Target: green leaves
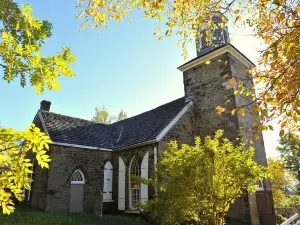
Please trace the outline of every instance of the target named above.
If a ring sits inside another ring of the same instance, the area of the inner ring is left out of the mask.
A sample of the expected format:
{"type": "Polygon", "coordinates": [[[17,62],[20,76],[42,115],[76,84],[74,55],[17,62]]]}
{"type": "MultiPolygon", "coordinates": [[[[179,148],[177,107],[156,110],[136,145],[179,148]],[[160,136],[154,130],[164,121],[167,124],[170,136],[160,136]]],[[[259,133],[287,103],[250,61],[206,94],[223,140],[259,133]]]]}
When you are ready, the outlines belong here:
{"type": "Polygon", "coordinates": [[[40,52],[45,39],[51,36],[52,25],[47,21],[41,21],[31,15],[33,9],[28,5],[23,5],[21,11],[18,7],[12,0],[3,0],[0,4],[0,9],[8,8],[11,10],[2,10],[0,15],[1,27],[0,57],[2,62],[0,65],[4,71],[3,79],[9,83],[10,82],[19,77],[21,86],[23,87],[29,83],[34,87],[36,93],[42,93],[46,87],[50,90],[60,90],[60,85],[58,79],[61,76],[65,76],[70,77],[75,75],[69,65],[74,63],[76,58],[71,53],[70,48],[64,48],[56,55],[43,57],[40,52]]]}
{"type": "Polygon", "coordinates": [[[50,157],[47,154],[48,144],[52,142],[49,137],[44,134],[39,128],[32,124],[25,130],[27,131],[16,132],[11,128],[0,128],[0,163],[1,167],[0,186],[0,206],[5,214],[9,214],[14,211],[13,203],[11,200],[13,196],[22,201],[23,186],[26,190],[30,188],[29,184],[32,180],[29,175],[29,174],[33,173],[33,158],[36,157],[38,163],[42,168],[44,167],[49,168],[50,157]],[[10,192],[6,191],[10,189],[10,192]]]}
{"type": "MultiPolygon", "coordinates": [[[[277,146],[277,148],[280,154],[280,156],[285,168],[289,168],[288,169],[294,176],[298,181],[300,184],[300,147],[299,134],[294,134],[289,131],[289,132],[281,137],[279,144],[281,145],[277,146]]],[[[300,194],[300,188],[298,191],[299,191],[300,194]]]]}
{"type": "Polygon", "coordinates": [[[127,113],[121,109],[117,117],[109,114],[108,108],[107,110],[104,106],[101,108],[96,107],[95,110],[95,114],[93,118],[91,118],[91,121],[104,124],[111,124],[111,123],[119,121],[127,118],[127,113]]]}
{"type": "Polygon", "coordinates": [[[226,138],[223,138],[224,131],[218,130],[214,137],[206,136],[203,143],[198,136],[193,146],[184,144],[180,147],[175,140],[170,142],[160,161],[157,165],[157,172],[152,180],[157,180],[153,183],[158,193],[158,198],[149,201],[142,207],[155,219],[157,223],[165,225],[176,224],[192,219],[196,222],[215,225],[223,224],[225,216],[229,209],[230,204],[240,197],[245,189],[255,190],[257,182],[267,177],[266,168],[259,165],[253,160],[255,151],[253,147],[246,149],[244,144],[240,144],[236,146],[226,138]]]}
{"type": "Polygon", "coordinates": [[[284,193],[284,188],[290,184],[291,177],[287,170],[285,170],[285,166],[281,161],[270,158],[268,160],[268,173],[272,186],[273,197],[274,201],[275,207],[285,207],[286,202],[286,197],[284,193]]]}

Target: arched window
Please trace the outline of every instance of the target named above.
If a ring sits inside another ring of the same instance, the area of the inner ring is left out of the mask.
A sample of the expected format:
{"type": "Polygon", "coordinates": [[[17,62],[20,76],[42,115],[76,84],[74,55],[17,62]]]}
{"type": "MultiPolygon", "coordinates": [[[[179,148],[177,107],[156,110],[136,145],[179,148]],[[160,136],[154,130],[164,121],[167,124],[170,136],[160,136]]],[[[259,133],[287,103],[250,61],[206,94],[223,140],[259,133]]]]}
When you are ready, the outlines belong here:
{"type": "Polygon", "coordinates": [[[210,40],[207,34],[208,33],[208,29],[201,29],[200,33],[201,39],[201,50],[206,48],[209,47],[210,41],[210,40]]]}
{"type": "Polygon", "coordinates": [[[76,169],[73,174],[71,178],[71,184],[84,184],[85,182],[84,174],[83,173],[80,169],[76,169]]]}
{"type": "MultiPolygon", "coordinates": [[[[140,184],[138,183],[132,182],[129,180],[130,190],[130,208],[133,208],[134,204],[135,204],[138,202],[140,202],[140,184]]],[[[129,178],[130,179],[131,176],[141,176],[141,171],[140,166],[136,158],[137,157],[134,157],[131,162],[130,165],[130,171],[129,178]]]]}
{"type": "Polygon", "coordinates": [[[109,161],[105,163],[104,170],[104,178],[103,195],[103,200],[106,201],[111,201],[112,199],[112,187],[113,171],[113,167],[112,165],[109,161]]]}
{"type": "Polygon", "coordinates": [[[263,181],[259,181],[258,183],[258,187],[257,187],[256,191],[264,191],[264,185],[263,181]]]}

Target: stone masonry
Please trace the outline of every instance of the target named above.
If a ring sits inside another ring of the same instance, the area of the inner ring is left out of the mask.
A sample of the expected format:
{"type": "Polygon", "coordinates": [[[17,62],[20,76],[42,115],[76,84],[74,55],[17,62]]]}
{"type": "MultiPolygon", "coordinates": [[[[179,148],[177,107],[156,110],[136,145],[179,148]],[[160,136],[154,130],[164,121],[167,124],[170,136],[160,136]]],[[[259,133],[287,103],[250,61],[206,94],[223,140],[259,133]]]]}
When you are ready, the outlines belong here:
{"type": "MultiPolygon", "coordinates": [[[[144,113],[110,125],[96,124],[90,121],[70,117],[50,112],[50,102],[44,101],[34,120],[36,125],[48,134],[54,142],[50,147],[51,162],[49,170],[40,168],[35,161],[32,189],[28,203],[28,191],[25,201],[32,206],[48,211],[69,211],[70,205],[71,177],[75,170],[79,169],[83,172],[85,179],[83,195],[83,212],[93,212],[100,215],[103,208],[103,213],[118,213],[119,163],[119,156],[125,163],[125,183],[121,178],[120,186],[125,192],[125,212],[130,209],[129,182],[129,167],[132,160],[135,156],[140,166],[144,156],[149,151],[148,168],[148,178],[154,174],[154,149],[157,149],[158,162],[170,141],[176,140],[178,145],[185,144],[193,145],[195,136],[199,136],[203,139],[206,135],[213,135],[219,129],[224,130],[224,136],[237,143],[237,138],[240,134],[248,138],[246,131],[257,120],[256,115],[252,113],[250,105],[245,111],[245,116],[233,115],[229,112],[225,112],[220,115],[216,115],[216,107],[221,106],[230,110],[249,103],[250,99],[234,94],[235,88],[230,84],[232,76],[242,79],[247,86],[251,87],[253,83],[247,72],[248,68],[238,59],[228,51],[211,58],[209,64],[193,62],[187,66],[194,65],[191,69],[184,70],[183,76],[185,96],[181,98],[144,113]],[[112,191],[109,185],[113,200],[107,198],[102,207],[100,193],[108,187],[104,185],[104,165],[109,160],[112,165],[112,191]],[[225,74],[229,74],[227,78],[223,78],[225,74]],[[124,145],[119,145],[121,140],[124,145]],[[242,126],[244,130],[239,131],[242,126]]],[[[273,225],[274,210],[270,183],[267,179],[264,183],[264,191],[257,192],[254,196],[249,195],[246,190],[241,198],[231,205],[228,216],[248,223],[266,225],[273,225]]],[[[267,166],[266,156],[262,136],[260,140],[255,143],[255,160],[262,165],[267,166]]],[[[154,198],[154,189],[148,186],[148,199],[154,198]]],[[[119,202],[124,204],[123,196],[119,202]]],[[[205,55],[209,57],[210,51],[205,55]]]]}
{"type": "MultiPolygon", "coordinates": [[[[233,109],[248,103],[252,100],[238,95],[234,95],[234,89],[230,83],[233,76],[243,80],[246,86],[252,87],[252,79],[248,74],[248,68],[232,55],[228,52],[211,59],[210,65],[203,63],[187,70],[183,74],[184,78],[185,94],[186,98],[194,100],[196,126],[195,133],[203,138],[208,135],[213,135],[216,130],[220,129],[224,130],[224,135],[235,142],[239,134],[241,134],[246,137],[244,130],[252,126],[253,123],[257,121],[256,115],[252,113],[250,106],[245,109],[245,117],[238,114],[232,116],[230,112],[219,115],[216,114],[216,107],[219,106],[229,109],[233,109]],[[225,73],[229,76],[225,79],[224,77],[225,73]],[[244,129],[239,133],[240,127],[244,129]]],[[[251,210],[257,210],[256,204],[251,206],[256,208],[250,210],[249,199],[246,191],[243,196],[232,205],[229,216],[242,220],[246,222],[250,222],[250,216],[251,210]]],[[[261,139],[255,143],[256,152],[255,155],[255,160],[266,167],[267,163],[263,140],[261,135],[261,139]]],[[[271,201],[268,206],[270,215],[274,216],[274,210],[272,207],[272,195],[269,182],[267,179],[264,183],[265,189],[268,193],[263,202],[271,201]]],[[[261,218],[264,215],[260,214],[261,218]]]]}
{"type": "Polygon", "coordinates": [[[238,126],[236,117],[224,114],[220,116],[216,114],[216,107],[226,105],[226,107],[231,108],[235,105],[233,92],[232,89],[226,89],[224,86],[225,79],[222,77],[226,74],[230,74],[231,71],[230,64],[224,64],[229,58],[227,53],[211,60],[211,64],[204,64],[198,65],[188,70],[183,73],[185,93],[186,98],[190,98],[194,101],[195,109],[196,131],[196,135],[199,135],[203,137],[207,135],[213,135],[217,129],[223,129],[225,133],[225,136],[235,139],[238,126]],[[232,101],[225,104],[227,100],[232,101]]]}
{"type": "Polygon", "coordinates": [[[184,144],[190,144],[190,145],[194,144],[195,130],[195,109],[193,105],[187,110],[187,111],[177,122],[170,130],[162,139],[159,143],[158,148],[158,152],[159,156],[163,155],[161,154],[166,150],[168,142],[176,140],[179,145],[184,144]]]}
{"type": "MultiPolygon", "coordinates": [[[[126,171],[125,176],[125,200],[126,204],[124,208],[129,209],[129,167],[130,163],[134,156],[135,157],[136,157],[139,164],[141,164],[143,157],[146,153],[148,150],[149,152],[149,158],[148,173],[148,177],[152,176],[153,175],[154,167],[154,145],[146,145],[144,146],[136,147],[114,152],[113,153],[112,159],[114,171],[113,176],[113,183],[117,185],[113,185],[113,198],[116,205],[115,206],[117,209],[118,193],[118,172],[117,172],[119,168],[118,167],[119,158],[120,156],[123,160],[125,164],[126,171]]],[[[148,188],[149,196],[150,196],[154,193],[151,187],[148,188]]]]}
{"type": "Polygon", "coordinates": [[[32,200],[29,204],[35,207],[41,208],[47,211],[69,211],[71,176],[76,169],[81,169],[83,172],[85,177],[84,194],[84,200],[83,209],[87,212],[92,212],[94,208],[94,201],[96,194],[96,190],[101,190],[103,187],[103,169],[105,161],[111,159],[111,152],[107,152],[96,150],[83,149],[71,147],[66,147],[51,145],[50,149],[51,155],[51,161],[49,170],[43,170],[39,167],[35,167],[35,174],[34,181],[32,185],[33,194],[32,195],[32,200]],[[45,202],[43,202],[43,195],[45,195],[45,202]]]}

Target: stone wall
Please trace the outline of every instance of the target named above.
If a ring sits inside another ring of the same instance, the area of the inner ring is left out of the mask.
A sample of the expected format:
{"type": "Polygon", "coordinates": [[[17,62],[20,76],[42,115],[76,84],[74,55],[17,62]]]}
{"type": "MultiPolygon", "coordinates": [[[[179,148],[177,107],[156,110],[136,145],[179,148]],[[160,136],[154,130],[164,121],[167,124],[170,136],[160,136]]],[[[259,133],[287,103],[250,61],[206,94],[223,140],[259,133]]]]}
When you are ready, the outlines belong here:
{"type": "MultiPolygon", "coordinates": [[[[147,151],[149,151],[149,163],[148,170],[149,172],[148,177],[151,177],[153,175],[154,167],[154,146],[152,145],[144,145],[146,146],[136,147],[132,148],[113,152],[112,159],[114,171],[113,176],[113,191],[112,195],[113,195],[114,202],[116,202],[116,207],[117,209],[118,195],[118,169],[119,157],[121,157],[125,164],[126,173],[125,174],[125,209],[128,210],[129,208],[129,167],[130,163],[134,156],[135,157],[136,157],[141,166],[142,160],[147,151]]],[[[154,193],[153,188],[149,187],[148,192],[149,198],[151,198],[154,193]]]]}
{"type": "MultiPolygon", "coordinates": [[[[234,76],[243,79],[246,85],[251,87],[253,83],[252,78],[248,76],[248,68],[232,55],[228,53],[226,53],[209,60],[211,64],[200,64],[188,70],[183,73],[186,98],[193,99],[195,107],[195,113],[196,125],[195,134],[203,137],[214,134],[217,129],[224,129],[224,136],[235,142],[239,134],[241,125],[246,129],[252,125],[257,119],[255,114],[253,114],[250,107],[246,108],[244,118],[238,114],[231,116],[231,110],[239,106],[249,103],[251,99],[236,95],[234,95],[234,89],[231,84],[231,78],[234,76]],[[216,115],[216,107],[218,106],[224,107],[229,110],[221,115],[216,115]],[[229,74],[227,78],[223,78],[225,74],[229,74]]],[[[232,205],[228,215],[241,220],[250,222],[250,209],[248,195],[246,193],[232,205]]],[[[261,135],[261,140],[255,143],[256,152],[255,156],[255,160],[262,165],[267,165],[266,161],[266,157],[263,140],[261,135]]],[[[269,181],[264,181],[265,186],[267,191],[270,191],[270,186],[269,181]]],[[[242,131],[241,134],[246,137],[246,133],[242,131]]]]}
{"type": "Polygon", "coordinates": [[[167,144],[171,141],[176,140],[179,145],[184,144],[188,144],[192,145],[194,142],[195,134],[196,136],[195,129],[195,115],[194,117],[195,110],[194,105],[192,105],[170,130],[162,139],[159,143],[158,148],[158,155],[161,156],[163,152],[167,149],[167,144]]]}
{"type": "MultiPolygon", "coordinates": [[[[25,195],[25,200],[24,198],[25,203],[30,205],[36,208],[39,208],[43,210],[45,209],[45,196],[47,184],[48,176],[48,169],[44,168],[42,169],[38,164],[36,160],[35,159],[34,165],[33,172],[34,170],[33,177],[33,181],[31,185],[31,191],[26,190],[25,195]],[[28,195],[30,192],[30,199],[28,202],[28,195]]],[[[30,154],[29,157],[31,159],[36,156],[34,154],[30,154]]]]}
{"type": "MultiPolygon", "coordinates": [[[[196,124],[195,133],[202,138],[208,135],[213,135],[219,129],[224,130],[224,136],[229,138],[230,140],[235,141],[238,136],[239,125],[237,116],[232,116],[231,113],[223,113],[220,115],[216,115],[216,107],[219,106],[224,107],[228,109],[232,109],[236,107],[236,102],[230,82],[232,70],[230,61],[231,59],[228,53],[223,54],[210,60],[210,64],[206,64],[204,63],[196,66],[188,70],[183,73],[186,98],[190,98],[193,99],[195,107],[195,116],[196,124]],[[225,73],[229,75],[227,78],[224,78],[225,73]]],[[[236,201],[231,207],[229,214],[232,217],[246,222],[250,222],[250,212],[247,194],[236,201]]]]}
{"type": "MultiPolygon", "coordinates": [[[[249,105],[252,101],[251,97],[247,97],[244,95],[237,94],[236,96],[235,94],[235,99],[237,107],[238,107],[242,106],[247,105],[249,106],[245,107],[245,116],[241,116],[240,114],[237,114],[238,122],[240,127],[244,127],[241,130],[243,136],[250,138],[249,136],[249,132],[245,132],[250,128],[253,128],[254,123],[259,121],[257,117],[258,115],[252,112],[252,110],[253,104],[249,105]]],[[[233,76],[237,77],[237,82],[241,80],[247,88],[248,87],[252,87],[253,85],[253,81],[251,77],[249,76],[248,72],[247,67],[243,64],[237,59],[234,56],[230,55],[230,63],[231,67],[232,75],[233,76]]],[[[254,144],[255,150],[256,148],[255,160],[262,165],[267,166],[267,162],[263,138],[261,134],[259,134],[259,135],[261,139],[255,142],[254,144]]]]}
{"type": "MultiPolygon", "coordinates": [[[[251,104],[252,98],[237,94],[235,96],[235,100],[237,107],[242,107],[246,105],[245,110],[245,116],[237,115],[239,127],[241,127],[240,132],[247,140],[254,139],[253,136],[258,135],[261,139],[254,141],[253,145],[255,149],[255,153],[254,160],[261,165],[267,166],[267,161],[263,138],[261,133],[254,133],[253,124],[260,122],[257,114],[252,112],[252,108],[255,104],[251,104]],[[251,132],[247,131],[252,128],[251,132]]],[[[272,192],[271,184],[269,179],[263,180],[264,191],[260,191],[253,195],[249,195],[249,200],[252,217],[252,224],[275,224],[275,215],[272,192]]],[[[231,68],[231,75],[236,77],[238,81],[242,81],[245,86],[249,88],[253,87],[253,82],[252,77],[249,76],[247,67],[232,55],[229,55],[230,64],[231,68]]]]}
{"type": "MultiPolygon", "coordinates": [[[[38,193],[45,193],[45,197],[44,210],[49,211],[69,211],[71,177],[74,171],[78,168],[82,170],[85,176],[84,197],[84,203],[83,210],[87,212],[92,212],[94,208],[94,202],[96,191],[103,188],[103,172],[104,162],[111,159],[111,152],[97,150],[83,149],[71,147],[66,147],[55,145],[51,145],[50,149],[52,162],[51,161],[49,170],[42,170],[44,173],[37,177],[39,169],[35,171],[35,182],[33,186],[33,199],[38,198],[38,193]],[[44,181],[48,182],[45,189],[44,181]],[[43,182],[43,186],[39,184],[43,182]]],[[[35,200],[30,203],[34,206],[38,205],[35,200]]]]}
{"type": "MultiPolygon", "coordinates": [[[[24,203],[34,207],[37,208],[44,210],[45,208],[45,204],[46,192],[48,176],[48,169],[44,168],[42,169],[38,164],[36,158],[36,154],[35,154],[30,151],[27,156],[30,160],[34,159],[34,165],[32,179],[33,177],[33,181],[31,184],[31,191],[26,190],[25,193],[24,203]],[[28,195],[30,192],[30,201],[28,201],[28,195]]],[[[45,132],[43,128],[40,120],[38,116],[38,114],[37,113],[34,122],[36,126],[40,128],[41,131],[45,132]]]]}
{"type": "Polygon", "coordinates": [[[183,73],[184,80],[185,94],[186,98],[189,98],[193,99],[195,107],[196,129],[196,135],[203,137],[214,134],[217,129],[224,129],[225,135],[231,139],[235,139],[238,126],[237,118],[228,113],[229,114],[224,113],[220,116],[216,114],[216,107],[219,106],[230,108],[234,108],[235,104],[235,101],[232,89],[227,86],[226,81],[223,76],[231,73],[228,54],[224,54],[210,60],[210,64],[206,64],[204,63],[196,66],[188,70],[183,73]]]}

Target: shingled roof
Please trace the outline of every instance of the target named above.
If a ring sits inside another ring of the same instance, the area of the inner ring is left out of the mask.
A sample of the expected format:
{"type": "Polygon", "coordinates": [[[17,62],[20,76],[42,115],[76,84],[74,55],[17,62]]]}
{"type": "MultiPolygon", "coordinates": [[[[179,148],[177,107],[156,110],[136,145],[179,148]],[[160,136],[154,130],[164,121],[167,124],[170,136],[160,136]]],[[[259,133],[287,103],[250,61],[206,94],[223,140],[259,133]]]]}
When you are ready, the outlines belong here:
{"type": "Polygon", "coordinates": [[[97,123],[90,121],[41,110],[40,111],[44,125],[47,130],[52,141],[61,143],[81,145],[101,148],[116,149],[152,140],[156,138],[159,134],[178,114],[187,104],[187,103],[183,97],[136,116],[108,125],[97,123]]]}

